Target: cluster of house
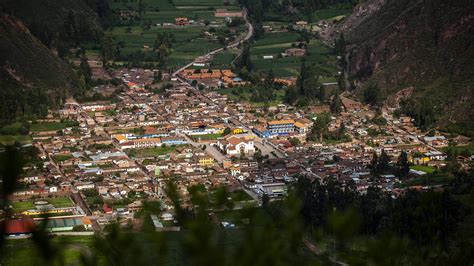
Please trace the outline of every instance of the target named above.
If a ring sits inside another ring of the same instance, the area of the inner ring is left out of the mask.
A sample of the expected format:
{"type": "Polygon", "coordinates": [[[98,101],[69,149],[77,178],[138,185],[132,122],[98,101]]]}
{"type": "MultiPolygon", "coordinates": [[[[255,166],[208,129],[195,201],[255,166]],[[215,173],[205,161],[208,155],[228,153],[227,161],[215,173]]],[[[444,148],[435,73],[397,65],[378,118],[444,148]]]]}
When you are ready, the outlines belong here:
{"type": "Polygon", "coordinates": [[[187,80],[193,81],[194,80],[202,82],[202,80],[212,80],[216,81],[217,85],[220,86],[229,87],[240,86],[248,84],[240,78],[234,73],[230,70],[226,69],[222,70],[218,69],[184,69],[179,75],[187,80]]]}
{"type": "MultiPolygon", "coordinates": [[[[40,197],[68,195],[77,191],[89,205],[81,207],[84,211],[98,217],[97,221],[101,226],[119,217],[126,220],[133,219],[133,214],[140,209],[142,200],[161,200],[168,217],[172,212],[171,204],[163,191],[167,180],[174,180],[185,205],[189,203],[189,188],[196,185],[203,186],[208,192],[223,185],[231,191],[245,189],[254,200],[266,194],[271,197],[278,197],[286,193],[287,185],[296,175],[304,174],[314,179],[335,178],[344,182],[354,182],[361,192],[373,183],[368,165],[374,152],[379,154],[383,151],[395,161],[402,150],[408,152],[410,161],[414,164],[421,164],[438,168],[444,166],[446,155],[438,148],[448,144],[444,136],[425,136],[414,127],[412,120],[406,117],[396,118],[386,113],[380,114],[387,122],[380,124],[373,122],[376,114],[356,101],[342,97],[343,112],[338,116],[331,117],[328,127],[329,132],[339,132],[342,125],[350,137],[347,141],[333,144],[315,143],[306,141],[320,112],[326,112],[328,108],[313,108],[303,111],[283,104],[269,107],[257,107],[247,103],[235,103],[215,91],[199,91],[187,84],[179,83],[164,89],[158,94],[149,91],[147,86],[152,86],[152,72],[137,69],[133,71],[124,69],[113,74],[127,85],[116,103],[102,102],[79,104],[73,101],[68,101],[55,119],[72,119],[78,124],[59,130],[32,133],[33,145],[38,149],[42,167],[26,169],[26,174],[20,179],[25,185],[12,196],[15,200],[40,197]],[[95,191],[95,195],[91,197],[89,191],[95,191]]],[[[190,79],[234,77],[232,71],[186,70],[180,74],[190,79]]],[[[375,185],[394,193],[400,193],[400,177],[387,175],[375,185]]],[[[423,175],[422,171],[414,170],[410,174],[414,176],[423,175]]],[[[24,214],[30,217],[33,212],[24,214]]]]}
{"type": "MultiPolygon", "coordinates": [[[[282,51],[281,56],[284,57],[303,57],[306,53],[306,49],[302,48],[287,48],[283,53],[282,51]]],[[[274,59],[274,55],[263,55],[262,59],[274,59]]]]}
{"type": "Polygon", "coordinates": [[[263,138],[269,138],[279,136],[292,136],[301,135],[305,136],[312,129],[313,121],[303,117],[300,117],[295,119],[287,118],[288,119],[272,120],[268,121],[264,119],[259,119],[258,124],[253,127],[253,132],[259,136],[263,138]]]}
{"type": "Polygon", "coordinates": [[[215,13],[215,17],[222,18],[228,18],[239,17],[243,17],[243,12],[241,11],[229,11],[226,9],[216,9],[215,13]]]}

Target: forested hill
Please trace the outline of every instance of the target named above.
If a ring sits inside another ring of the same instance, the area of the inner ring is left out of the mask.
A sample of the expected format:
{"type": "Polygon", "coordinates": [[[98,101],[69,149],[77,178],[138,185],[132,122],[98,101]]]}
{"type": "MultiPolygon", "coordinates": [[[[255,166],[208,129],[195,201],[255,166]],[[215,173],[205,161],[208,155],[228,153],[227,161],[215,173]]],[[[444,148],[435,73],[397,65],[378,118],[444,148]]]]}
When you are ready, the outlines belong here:
{"type": "Polygon", "coordinates": [[[0,4],[0,122],[7,123],[21,116],[33,117],[40,117],[46,114],[48,108],[60,106],[67,96],[80,94],[84,88],[78,89],[77,77],[72,67],[65,59],[70,49],[86,43],[97,42],[102,34],[98,16],[88,5],[79,0],[45,0],[39,1],[17,0],[2,0],[0,4]]]}
{"type": "Polygon", "coordinates": [[[35,36],[48,47],[56,50],[61,58],[71,47],[86,42],[98,41],[102,34],[102,30],[100,26],[100,19],[93,9],[82,0],[43,0],[39,1],[23,0],[2,0],[0,3],[0,12],[11,15],[23,21],[33,35],[35,36]]]}
{"type": "Polygon", "coordinates": [[[414,96],[402,102],[403,112],[424,120],[418,123],[432,124],[450,128],[455,131],[468,134],[474,132],[474,124],[472,120],[474,113],[474,59],[474,2],[470,0],[417,0],[369,0],[364,3],[364,8],[355,8],[355,13],[338,27],[343,32],[350,55],[349,66],[350,75],[362,96],[364,90],[376,84],[380,91],[379,99],[386,100],[398,90],[414,87],[414,96]],[[427,119],[424,113],[430,113],[427,119]],[[349,25],[351,22],[357,26],[349,25]]]}
{"type": "Polygon", "coordinates": [[[58,57],[41,42],[33,36],[22,22],[14,17],[2,14],[0,18],[0,96],[1,103],[0,108],[1,121],[10,120],[26,113],[33,113],[44,114],[47,108],[50,103],[59,103],[69,92],[75,86],[74,81],[74,73],[67,63],[62,60],[58,57]]]}

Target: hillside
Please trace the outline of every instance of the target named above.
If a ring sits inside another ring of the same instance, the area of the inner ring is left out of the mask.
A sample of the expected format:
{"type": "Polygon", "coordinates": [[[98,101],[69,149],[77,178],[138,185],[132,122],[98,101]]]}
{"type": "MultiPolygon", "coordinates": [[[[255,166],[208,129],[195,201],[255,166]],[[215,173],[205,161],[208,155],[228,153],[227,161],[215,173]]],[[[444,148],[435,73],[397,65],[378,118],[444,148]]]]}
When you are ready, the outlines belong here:
{"type": "Polygon", "coordinates": [[[75,85],[75,75],[69,65],[58,57],[40,41],[32,35],[23,23],[19,20],[11,16],[5,15],[0,15],[0,77],[0,102],[0,121],[10,120],[20,115],[27,114],[39,114],[43,113],[49,104],[59,103],[61,99],[71,92],[75,85]]]}
{"type": "Polygon", "coordinates": [[[404,0],[375,0],[364,3],[366,9],[356,12],[343,23],[337,27],[344,32],[350,55],[349,60],[349,72],[359,94],[370,84],[377,83],[385,98],[402,89],[414,87],[413,101],[427,101],[435,109],[438,125],[445,126],[457,123],[457,132],[468,133],[474,131],[472,120],[474,113],[473,107],[474,77],[474,11],[474,3],[469,0],[455,0],[451,1],[435,0],[426,1],[404,0]]]}
{"type": "Polygon", "coordinates": [[[59,55],[63,55],[70,48],[80,43],[95,42],[99,40],[102,35],[102,31],[97,14],[82,0],[44,0],[40,1],[18,0],[4,0],[0,2],[0,12],[14,16],[23,21],[33,35],[43,42],[47,47],[58,50],[59,55]]]}
{"type": "Polygon", "coordinates": [[[0,2],[0,99],[2,103],[0,107],[0,121],[10,121],[20,116],[39,117],[47,113],[48,108],[59,106],[67,95],[76,95],[81,94],[77,87],[77,79],[72,67],[60,58],[66,58],[70,49],[81,45],[98,43],[103,33],[96,13],[82,0],[44,0],[40,1],[16,0],[5,0],[0,2]]]}

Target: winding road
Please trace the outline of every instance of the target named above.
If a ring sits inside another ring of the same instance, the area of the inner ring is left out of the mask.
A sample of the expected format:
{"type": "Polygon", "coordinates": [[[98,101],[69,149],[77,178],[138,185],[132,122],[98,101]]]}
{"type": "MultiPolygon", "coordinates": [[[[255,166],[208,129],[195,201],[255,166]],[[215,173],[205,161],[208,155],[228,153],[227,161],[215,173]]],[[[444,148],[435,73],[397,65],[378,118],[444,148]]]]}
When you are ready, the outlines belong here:
{"type": "MultiPolygon", "coordinates": [[[[247,11],[244,7],[243,10],[243,17],[247,26],[247,34],[242,38],[240,38],[232,43],[224,47],[219,48],[208,53],[200,56],[198,57],[204,57],[216,54],[217,53],[224,51],[226,49],[228,49],[236,47],[240,44],[248,40],[252,37],[254,30],[253,26],[250,22],[247,15],[247,11]]],[[[193,59],[193,61],[182,67],[172,73],[172,77],[176,77],[179,73],[193,65],[194,61],[193,59]]],[[[236,58],[240,56],[240,52],[239,54],[236,58]]]]}

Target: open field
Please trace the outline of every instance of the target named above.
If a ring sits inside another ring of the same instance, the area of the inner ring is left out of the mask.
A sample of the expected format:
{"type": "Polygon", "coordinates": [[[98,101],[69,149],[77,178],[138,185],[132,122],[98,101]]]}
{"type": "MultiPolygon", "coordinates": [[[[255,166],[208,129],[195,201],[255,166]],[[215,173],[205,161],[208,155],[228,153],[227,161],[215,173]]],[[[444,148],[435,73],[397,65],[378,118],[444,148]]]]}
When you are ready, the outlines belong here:
{"type": "Polygon", "coordinates": [[[237,102],[242,101],[246,102],[250,102],[253,106],[257,107],[261,107],[265,105],[266,104],[268,104],[268,106],[275,106],[282,103],[283,102],[285,93],[284,90],[276,90],[275,93],[275,98],[273,101],[265,102],[253,102],[252,97],[252,93],[248,88],[242,87],[232,87],[230,88],[219,88],[217,91],[221,94],[225,95],[229,98],[227,99],[237,102]]]}
{"type": "Polygon", "coordinates": [[[321,9],[316,11],[313,15],[313,19],[314,21],[325,20],[341,16],[345,16],[351,14],[352,10],[353,9],[346,9],[328,8],[326,9],[321,9]]]}
{"type": "MultiPolygon", "coordinates": [[[[283,53],[286,49],[291,48],[298,42],[299,34],[292,32],[281,32],[277,33],[266,33],[263,38],[260,39],[252,45],[251,52],[251,59],[254,64],[257,71],[266,71],[273,70],[274,74],[281,77],[296,76],[299,74],[303,58],[304,57],[286,57],[278,58],[279,54],[283,53]],[[272,55],[274,59],[262,59],[266,55],[272,55]]],[[[307,49],[306,64],[308,65],[315,64],[320,70],[322,78],[325,78],[325,82],[332,82],[336,79],[334,77],[337,73],[337,60],[330,47],[328,47],[318,40],[314,39],[310,41],[307,49]]]]}
{"type": "Polygon", "coordinates": [[[12,202],[13,210],[16,213],[36,208],[34,202],[40,200],[44,200],[48,202],[57,208],[71,207],[73,204],[69,198],[70,197],[59,197],[55,198],[37,199],[33,199],[25,201],[18,201],[12,202]]]}
{"type": "Polygon", "coordinates": [[[470,143],[472,144],[464,145],[454,146],[450,147],[446,147],[442,148],[443,153],[444,152],[448,152],[451,151],[457,154],[463,154],[467,155],[468,154],[473,155],[474,153],[474,143],[470,143]]]}
{"type": "Polygon", "coordinates": [[[215,55],[212,61],[211,66],[213,68],[223,69],[227,69],[231,67],[231,63],[237,54],[237,51],[235,50],[228,50],[223,52],[222,52],[215,55]]]}
{"type": "Polygon", "coordinates": [[[58,155],[54,155],[53,158],[56,162],[62,162],[72,158],[74,156],[67,154],[68,155],[59,154],[58,155]]]}
{"type": "Polygon", "coordinates": [[[411,169],[419,171],[422,171],[430,174],[434,172],[436,169],[432,167],[428,166],[420,165],[412,165],[414,166],[410,166],[410,170],[411,169]]]}
{"type": "MultiPolygon", "coordinates": [[[[221,47],[221,44],[203,38],[203,32],[209,30],[208,26],[204,26],[200,23],[207,23],[213,22],[218,26],[218,30],[223,29],[228,29],[225,24],[224,18],[216,18],[214,15],[215,9],[222,8],[230,10],[241,10],[236,1],[216,0],[197,1],[193,0],[143,0],[144,5],[143,12],[140,16],[142,18],[131,21],[127,19],[122,20],[120,25],[105,33],[114,36],[121,47],[119,62],[136,60],[157,63],[158,59],[157,55],[153,50],[154,42],[158,33],[172,33],[177,41],[172,46],[171,53],[168,58],[167,65],[172,68],[183,65],[190,62],[196,57],[215,49],[221,47]],[[177,17],[186,17],[199,23],[185,26],[170,26],[164,27],[160,24],[167,23],[174,24],[177,17]],[[143,23],[149,23],[150,27],[143,27],[143,23]]],[[[118,1],[111,4],[112,9],[116,11],[129,11],[138,12],[138,4],[135,2],[124,2],[118,1]]],[[[232,28],[239,33],[245,30],[244,26],[232,28]]]]}
{"type": "MultiPolygon", "coordinates": [[[[161,155],[165,155],[174,152],[178,146],[167,146],[163,147],[159,147],[142,149],[131,149],[127,150],[127,154],[130,156],[139,158],[150,157],[156,157],[161,155]]],[[[182,147],[184,146],[179,146],[182,147]]]]}
{"type": "Polygon", "coordinates": [[[194,141],[203,140],[215,140],[223,136],[222,134],[207,134],[203,135],[196,135],[190,136],[194,141]]]}
{"type": "Polygon", "coordinates": [[[50,131],[54,131],[61,130],[65,128],[74,126],[78,123],[77,122],[71,121],[68,121],[64,122],[44,122],[32,123],[30,126],[30,131],[33,132],[50,131]]]}
{"type": "Polygon", "coordinates": [[[27,135],[0,135],[0,144],[13,144],[14,142],[25,143],[31,143],[32,141],[31,137],[27,135]]]}
{"type": "Polygon", "coordinates": [[[252,196],[251,198],[244,190],[240,189],[238,190],[236,190],[230,193],[230,195],[233,201],[238,202],[252,200],[252,196]]]}
{"type": "Polygon", "coordinates": [[[13,210],[15,213],[22,212],[27,210],[34,209],[35,207],[35,203],[34,205],[33,201],[15,201],[17,202],[12,202],[13,210]]]}
{"type": "Polygon", "coordinates": [[[74,206],[73,205],[73,204],[69,198],[70,197],[59,197],[55,198],[47,198],[46,201],[47,201],[51,204],[57,208],[61,208],[74,206]]]}
{"type": "MultiPolygon", "coordinates": [[[[15,239],[13,240],[7,240],[5,247],[5,254],[0,259],[1,265],[39,265],[41,262],[41,254],[38,246],[30,239],[15,239]]],[[[60,236],[58,237],[51,238],[51,244],[55,247],[60,249],[64,258],[65,265],[74,265],[80,262],[81,250],[93,248],[93,236],[60,236]]],[[[99,256],[97,263],[99,265],[104,265],[104,258],[99,256]]]]}

